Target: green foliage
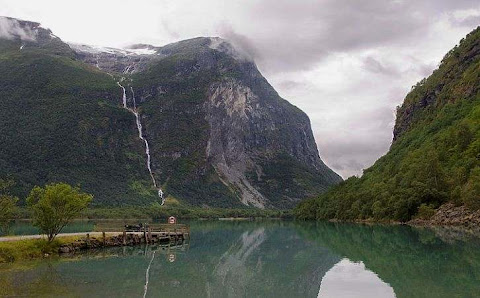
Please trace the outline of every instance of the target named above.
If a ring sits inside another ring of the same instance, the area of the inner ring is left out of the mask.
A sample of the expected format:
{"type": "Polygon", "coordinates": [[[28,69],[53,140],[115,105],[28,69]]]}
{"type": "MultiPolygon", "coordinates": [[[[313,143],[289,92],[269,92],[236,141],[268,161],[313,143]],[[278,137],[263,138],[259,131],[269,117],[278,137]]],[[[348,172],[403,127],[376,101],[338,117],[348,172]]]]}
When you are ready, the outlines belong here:
{"type": "Polygon", "coordinates": [[[165,221],[170,216],[176,216],[179,220],[196,219],[208,219],[231,218],[292,218],[291,212],[282,210],[263,210],[251,207],[237,208],[203,208],[184,206],[161,206],[157,203],[153,203],[151,206],[143,207],[100,208],[90,208],[83,212],[82,217],[90,219],[144,219],[165,221]]]}
{"type": "Polygon", "coordinates": [[[38,187],[33,188],[27,199],[28,206],[32,211],[33,223],[47,235],[49,243],[56,237],[67,224],[84,210],[92,200],[94,196],[84,193],[82,193],[78,187],[73,187],[64,183],[50,184],[43,188],[38,187]]]}
{"type": "Polygon", "coordinates": [[[385,220],[408,221],[419,212],[419,216],[430,216],[433,209],[448,201],[466,205],[474,209],[480,208],[479,198],[480,182],[480,93],[480,28],[467,35],[466,39],[445,58],[439,68],[427,79],[423,80],[413,88],[397,112],[397,122],[395,128],[396,137],[388,153],[382,157],[359,178],[350,178],[321,197],[300,203],[295,210],[296,217],[307,219],[385,220]]]}
{"type": "Polygon", "coordinates": [[[302,164],[287,154],[278,154],[270,158],[259,160],[262,170],[262,176],[258,179],[256,171],[252,171],[247,175],[261,193],[266,194],[275,205],[283,209],[293,208],[297,202],[290,198],[302,198],[314,196],[316,194],[322,193],[328,189],[330,182],[327,178],[321,180],[317,171],[302,164]]]}
{"type": "Polygon", "coordinates": [[[6,179],[0,179],[0,229],[4,230],[4,233],[7,228],[9,223],[15,216],[17,207],[16,206],[18,198],[12,196],[8,193],[8,189],[12,187],[15,184],[13,180],[9,179],[5,180],[6,179]]]}
{"type": "Polygon", "coordinates": [[[470,176],[467,181],[463,187],[462,192],[462,199],[465,204],[469,207],[473,209],[480,209],[480,167],[478,166],[471,171],[470,176]]]}
{"type": "Polygon", "coordinates": [[[80,237],[74,236],[69,236],[67,237],[60,237],[50,241],[43,239],[34,239],[10,241],[6,241],[0,242],[0,263],[10,263],[16,261],[33,259],[40,258],[57,253],[60,246],[66,243],[71,243],[80,237]]]}
{"type": "Polygon", "coordinates": [[[435,209],[431,206],[433,205],[421,204],[418,209],[417,216],[419,218],[428,220],[429,219],[435,214],[435,209]]]}
{"type": "Polygon", "coordinates": [[[41,48],[27,45],[24,50],[19,51],[19,41],[0,40],[0,97],[2,104],[0,115],[0,176],[10,175],[17,183],[11,190],[12,194],[20,198],[26,197],[33,186],[64,181],[71,184],[78,183],[88,192],[96,196],[95,205],[131,205],[148,204],[158,199],[146,168],[143,144],[138,138],[134,116],[121,107],[121,91],[112,78],[94,68],[74,59],[71,50],[60,51],[60,45],[51,44],[41,48]],[[148,188],[128,187],[135,183],[149,186],[148,188]]]}

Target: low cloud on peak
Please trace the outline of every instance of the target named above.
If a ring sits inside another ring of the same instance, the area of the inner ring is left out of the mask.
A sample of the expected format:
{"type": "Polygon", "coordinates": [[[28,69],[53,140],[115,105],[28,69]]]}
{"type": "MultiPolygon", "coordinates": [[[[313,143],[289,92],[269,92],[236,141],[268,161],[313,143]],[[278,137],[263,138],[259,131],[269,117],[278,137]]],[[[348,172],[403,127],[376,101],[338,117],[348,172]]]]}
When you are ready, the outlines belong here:
{"type": "MultiPolygon", "coordinates": [[[[43,22],[63,39],[77,43],[122,47],[128,44],[143,43],[161,45],[198,36],[219,36],[227,39],[244,54],[255,60],[259,68],[280,95],[303,110],[309,115],[322,159],[345,178],[351,175],[358,175],[388,150],[391,142],[395,108],[402,103],[411,86],[433,71],[446,53],[468,33],[480,24],[480,2],[476,0],[376,0],[363,1],[345,0],[251,0],[237,1],[205,0],[147,1],[107,0],[101,1],[85,0],[73,12],[68,1],[0,0],[0,14],[43,22]]],[[[11,36],[18,28],[0,26],[0,35],[11,36]]]]}
{"type": "Polygon", "coordinates": [[[0,38],[7,39],[20,39],[26,41],[36,41],[37,33],[35,29],[30,27],[25,24],[22,25],[18,20],[12,18],[6,17],[0,17],[0,38]]]}

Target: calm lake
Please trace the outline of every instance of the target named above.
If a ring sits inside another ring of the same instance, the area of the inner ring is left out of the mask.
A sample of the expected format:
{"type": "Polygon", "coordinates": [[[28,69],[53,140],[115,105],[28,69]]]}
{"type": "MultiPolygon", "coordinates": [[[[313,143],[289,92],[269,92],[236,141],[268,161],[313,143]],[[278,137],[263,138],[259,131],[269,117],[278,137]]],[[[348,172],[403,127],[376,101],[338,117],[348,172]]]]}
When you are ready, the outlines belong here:
{"type": "MultiPolygon", "coordinates": [[[[10,264],[0,264],[0,296],[52,297],[276,297],[480,297],[480,240],[467,231],[441,228],[432,229],[395,226],[323,223],[304,223],[276,221],[233,222],[221,221],[191,221],[191,240],[182,246],[174,247],[143,246],[112,248],[90,251],[75,256],[10,264]]],[[[69,227],[69,232],[93,230],[95,223],[77,223],[69,227]]],[[[33,230],[27,223],[20,223],[13,227],[14,233],[25,234],[33,230]]]]}

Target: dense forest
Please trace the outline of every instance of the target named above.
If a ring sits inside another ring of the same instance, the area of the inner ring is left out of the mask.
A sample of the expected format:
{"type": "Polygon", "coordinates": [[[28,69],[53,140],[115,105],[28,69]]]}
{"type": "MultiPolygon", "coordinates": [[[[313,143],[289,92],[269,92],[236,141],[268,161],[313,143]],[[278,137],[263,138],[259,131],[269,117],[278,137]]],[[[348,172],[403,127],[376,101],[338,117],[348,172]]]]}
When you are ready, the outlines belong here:
{"type": "Polygon", "coordinates": [[[398,107],[393,142],[388,153],[382,157],[371,167],[365,170],[361,177],[352,177],[334,187],[327,193],[319,197],[301,202],[295,209],[295,215],[301,219],[377,220],[386,220],[407,221],[415,217],[429,218],[441,204],[451,201],[457,205],[465,205],[473,209],[480,209],[480,27],[472,32],[444,57],[438,69],[429,77],[416,84],[407,96],[402,106],[398,107]]]}

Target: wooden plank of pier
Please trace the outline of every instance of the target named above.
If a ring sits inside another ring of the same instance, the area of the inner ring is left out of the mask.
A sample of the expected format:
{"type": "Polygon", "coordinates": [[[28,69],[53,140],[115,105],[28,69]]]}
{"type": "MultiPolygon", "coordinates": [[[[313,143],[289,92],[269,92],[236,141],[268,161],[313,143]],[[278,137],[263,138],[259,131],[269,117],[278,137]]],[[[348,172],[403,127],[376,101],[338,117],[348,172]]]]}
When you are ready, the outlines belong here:
{"type": "Polygon", "coordinates": [[[190,227],[185,224],[153,224],[145,225],[145,224],[141,227],[133,229],[127,229],[125,226],[121,227],[117,224],[116,226],[111,226],[103,224],[99,224],[95,226],[95,231],[99,231],[103,234],[107,232],[112,232],[122,234],[125,243],[128,234],[135,234],[143,236],[145,243],[151,243],[154,237],[157,240],[170,240],[185,239],[189,239],[190,235],[190,227]]]}

